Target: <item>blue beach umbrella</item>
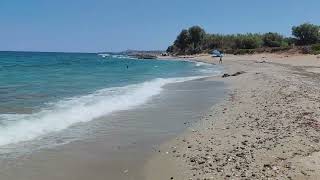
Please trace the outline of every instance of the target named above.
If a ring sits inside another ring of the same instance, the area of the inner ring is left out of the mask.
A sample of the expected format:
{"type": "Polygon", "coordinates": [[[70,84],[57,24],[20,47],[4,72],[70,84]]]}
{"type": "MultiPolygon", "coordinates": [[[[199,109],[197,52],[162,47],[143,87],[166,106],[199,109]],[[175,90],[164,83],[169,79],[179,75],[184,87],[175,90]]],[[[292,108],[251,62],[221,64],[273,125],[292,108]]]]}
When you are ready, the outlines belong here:
{"type": "Polygon", "coordinates": [[[217,50],[213,50],[211,53],[212,55],[218,57],[222,56],[222,53],[221,52],[217,50]]]}

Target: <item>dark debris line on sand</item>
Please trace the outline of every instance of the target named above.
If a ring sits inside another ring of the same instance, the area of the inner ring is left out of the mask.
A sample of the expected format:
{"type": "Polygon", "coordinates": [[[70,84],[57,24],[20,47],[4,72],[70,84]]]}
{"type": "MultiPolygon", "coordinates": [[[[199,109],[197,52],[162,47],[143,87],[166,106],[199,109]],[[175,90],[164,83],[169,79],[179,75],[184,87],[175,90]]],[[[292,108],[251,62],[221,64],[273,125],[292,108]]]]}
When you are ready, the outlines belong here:
{"type": "Polygon", "coordinates": [[[231,76],[237,76],[242,74],[246,72],[244,71],[239,71],[235,73],[230,75],[227,73],[223,74],[222,77],[223,78],[231,76]]]}

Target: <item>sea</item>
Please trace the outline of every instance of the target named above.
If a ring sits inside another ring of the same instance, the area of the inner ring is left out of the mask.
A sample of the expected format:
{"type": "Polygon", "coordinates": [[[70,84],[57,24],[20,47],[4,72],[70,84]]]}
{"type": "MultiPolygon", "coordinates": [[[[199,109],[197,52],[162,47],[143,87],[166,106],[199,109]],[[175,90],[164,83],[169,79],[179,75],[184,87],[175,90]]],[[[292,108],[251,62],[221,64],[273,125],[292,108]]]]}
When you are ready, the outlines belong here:
{"type": "MultiPolygon", "coordinates": [[[[0,155],[20,152],[23,149],[27,151],[65,144],[85,137],[92,132],[87,129],[83,131],[88,123],[105,116],[125,110],[131,110],[144,105],[162,93],[165,86],[194,80],[210,76],[220,75],[223,70],[221,66],[185,60],[141,60],[122,55],[108,55],[93,53],[66,53],[44,52],[0,52],[0,155]],[[60,136],[60,132],[64,132],[65,136],[60,136]],[[20,148],[27,146],[32,146],[32,148],[20,148]]],[[[105,123],[111,119],[105,118],[105,123]]]]}

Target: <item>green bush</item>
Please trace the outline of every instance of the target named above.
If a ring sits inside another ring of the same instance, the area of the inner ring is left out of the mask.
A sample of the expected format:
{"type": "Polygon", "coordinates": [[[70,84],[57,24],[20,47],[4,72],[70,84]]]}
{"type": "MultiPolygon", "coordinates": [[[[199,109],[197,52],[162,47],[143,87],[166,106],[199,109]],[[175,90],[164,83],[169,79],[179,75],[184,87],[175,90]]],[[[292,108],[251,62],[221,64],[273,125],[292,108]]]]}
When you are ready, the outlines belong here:
{"type": "Polygon", "coordinates": [[[255,49],[238,49],[234,50],[233,54],[236,55],[238,55],[251,54],[255,53],[255,49]]]}
{"type": "Polygon", "coordinates": [[[277,33],[274,33],[270,32],[263,35],[263,45],[267,47],[279,47],[284,46],[287,44],[284,41],[284,40],[283,36],[277,33]]]}
{"type": "Polygon", "coordinates": [[[312,50],[315,51],[320,51],[320,43],[316,44],[313,44],[311,47],[312,50]]]}
{"type": "Polygon", "coordinates": [[[259,48],[262,44],[262,40],[261,35],[257,34],[252,34],[248,33],[250,34],[238,34],[235,39],[235,49],[252,49],[259,48]]]}
{"type": "Polygon", "coordinates": [[[297,43],[297,39],[295,38],[290,37],[286,37],[285,39],[284,37],[284,43],[288,45],[289,46],[293,46],[297,43]]]}
{"type": "Polygon", "coordinates": [[[280,47],[276,47],[272,48],[270,52],[273,53],[277,52],[281,52],[290,50],[290,47],[288,46],[284,46],[280,47]]]}
{"type": "Polygon", "coordinates": [[[316,44],[315,44],[311,46],[312,54],[318,55],[319,53],[320,55],[320,43],[316,44]]]}

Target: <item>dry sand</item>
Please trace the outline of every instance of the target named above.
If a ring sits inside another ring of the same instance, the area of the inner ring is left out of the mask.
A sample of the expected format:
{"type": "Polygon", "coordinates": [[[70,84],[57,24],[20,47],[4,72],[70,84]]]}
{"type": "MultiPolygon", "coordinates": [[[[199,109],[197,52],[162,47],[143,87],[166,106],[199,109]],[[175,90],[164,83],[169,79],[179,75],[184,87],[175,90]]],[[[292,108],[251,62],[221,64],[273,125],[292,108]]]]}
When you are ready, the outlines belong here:
{"type": "MultiPolygon", "coordinates": [[[[149,180],[178,179],[320,179],[320,73],[320,58],[310,55],[260,54],[259,55],[237,56],[231,55],[224,57],[223,62],[229,75],[238,71],[245,71],[245,73],[238,76],[222,77],[212,77],[216,80],[224,82],[228,85],[228,97],[221,103],[213,107],[208,113],[203,115],[200,121],[180,136],[162,145],[158,152],[145,165],[144,178],[149,180]]],[[[218,62],[218,59],[213,60],[210,56],[202,55],[191,59],[207,62],[218,62]]]]}

